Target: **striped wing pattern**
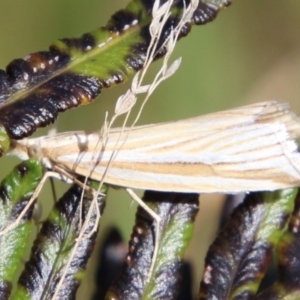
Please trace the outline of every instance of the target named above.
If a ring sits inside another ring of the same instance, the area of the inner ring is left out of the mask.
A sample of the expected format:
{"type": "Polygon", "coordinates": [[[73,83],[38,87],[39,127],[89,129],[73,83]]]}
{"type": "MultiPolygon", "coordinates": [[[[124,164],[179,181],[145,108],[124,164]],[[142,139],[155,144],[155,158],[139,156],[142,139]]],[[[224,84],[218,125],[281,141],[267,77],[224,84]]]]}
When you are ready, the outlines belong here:
{"type": "Polygon", "coordinates": [[[272,190],[300,185],[300,156],[297,150],[297,145],[292,138],[300,136],[300,122],[297,116],[289,110],[287,104],[275,101],[270,101],[256,104],[176,122],[125,129],[120,138],[121,129],[115,129],[109,133],[107,140],[100,144],[101,151],[95,151],[95,147],[99,143],[100,133],[87,134],[82,132],[65,134],[42,139],[30,139],[31,144],[39,144],[42,149],[43,155],[59,166],[82,175],[90,176],[96,180],[101,180],[112,185],[161,191],[191,192],[206,193],[217,192],[232,193],[245,191],[272,190]],[[113,163],[103,178],[106,169],[111,156],[114,155],[113,163]],[[69,145],[73,145],[71,151],[69,145]]]}

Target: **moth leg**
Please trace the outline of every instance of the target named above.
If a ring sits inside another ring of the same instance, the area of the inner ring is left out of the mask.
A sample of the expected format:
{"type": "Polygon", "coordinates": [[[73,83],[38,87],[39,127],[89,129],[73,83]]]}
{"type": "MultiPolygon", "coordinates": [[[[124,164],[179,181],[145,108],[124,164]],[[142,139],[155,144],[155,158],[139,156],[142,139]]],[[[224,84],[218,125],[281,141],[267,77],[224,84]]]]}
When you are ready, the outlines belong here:
{"type": "Polygon", "coordinates": [[[152,258],[150,267],[147,279],[147,281],[149,281],[152,274],[157,257],[158,253],[160,237],[160,233],[159,228],[160,230],[160,224],[161,220],[160,216],[156,214],[153,210],[148,207],[145,203],[133,190],[129,188],[125,188],[125,189],[132,199],[137,202],[137,204],[141,206],[154,220],[155,222],[155,243],[152,258]]]}
{"type": "Polygon", "coordinates": [[[32,196],[24,208],[15,221],[8,226],[0,232],[0,236],[5,234],[9,231],[16,227],[22,219],[28,210],[40,193],[44,184],[47,179],[51,177],[58,178],[59,174],[55,173],[57,172],[47,171],[43,176],[36,189],[32,196]]]}
{"type": "Polygon", "coordinates": [[[86,182],[82,182],[75,177],[76,176],[61,168],[56,166],[53,166],[53,168],[58,175],[56,178],[66,183],[72,184],[75,183],[86,191],[91,190],[89,191],[93,192],[96,197],[99,195],[106,196],[105,194],[95,190],[87,185],[86,182]]]}
{"type": "MultiPolygon", "coordinates": [[[[67,183],[74,184],[74,183],[81,187],[83,190],[92,192],[94,197],[92,198],[97,199],[98,195],[106,196],[105,195],[99,191],[92,188],[88,186],[86,181],[82,182],[76,178],[73,174],[59,167],[55,166],[53,166],[53,170],[54,169],[56,174],[57,174],[56,178],[67,183]]],[[[97,203],[92,203],[88,214],[91,214],[91,210],[93,206],[95,207],[98,220],[101,218],[101,214],[98,207],[97,203]]],[[[97,230],[97,226],[96,221],[95,226],[92,230],[86,237],[81,237],[77,239],[87,239],[97,230]]],[[[82,224],[79,225],[82,226],[82,224]]]]}
{"type": "MultiPolygon", "coordinates": [[[[93,194],[93,198],[96,199],[99,195],[103,196],[107,196],[105,194],[100,192],[100,186],[98,190],[95,190],[87,185],[87,178],[89,177],[86,177],[86,181],[82,182],[75,177],[74,176],[74,175],[63,169],[59,167],[55,166],[53,166],[54,170],[56,170],[56,172],[60,174],[60,180],[61,180],[67,183],[75,183],[83,189],[83,190],[87,191],[91,191],[93,194]]],[[[88,214],[91,214],[91,210],[93,206],[95,207],[97,216],[97,219],[100,220],[101,216],[97,202],[97,200],[95,204],[93,200],[93,202],[91,205],[91,209],[90,209],[88,214]]],[[[96,221],[95,226],[87,236],[83,237],[79,237],[82,239],[88,239],[93,233],[97,231],[98,221],[97,223],[96,221]]],[[[82,200],[81,198],[81,202],[82,204],[82,200]]],[[[82,224],[79,225],[82,226],[82,224]]]]}
{"type": "MultiPolygon", "coordinates": [[[[89,239],[93,233],[97,231],[98,223],[101,217],[101,213],[100,213],[97,201],[97,199],[99,195],[103,196],[107,196],[105,194],[100,192],[100,188],[96,190],[87,185],[87,179],[83,182],[82,182],[76,178],[73,174],[57,166],[53,166],[53,168],[56,172],[60,176],[59,179],[67,183],[75,183],[83,189],[83,190],[92,192],[93,194],[93,199],[96,199],[96,203],[94,200],[92,204],[91,203],[91,207],[89,210],[88,215],[91,215],[93,208],[93,206],[96,211],[98,221],[95,224],[94,228],[87,234],[83,236],[80,235],[77,239],[80,241],[80,240],[89,239]]],[[[81,227],[85,225],[81,224],[80,223],[80,227],[81,227]]],[[[81,198],[81,202],[82,204],[82,200],[81,198]]],[[[83,231],[84,231],[84,227],[83,227],[83,231]]],[[[83,198],[83,193],[82,196],[83,198]]]]}
{"type": "MultiPolygon", "coordinates": [[[[70,174],[66,172],[65,171],[62,175],[60,172],[54,171],[46,171],[38,185],[35,191],[24,208],[15,221],[8,226],[0,232],[0,236],[5,234],[9,231],[17,226],[28,210],[40,193],[44,185],[45,181],[49,178],[55,178],[62,181],[69,183],[75,183],[77,184],[86,190],[87,190],[91,189],[75,178],[70,174]]],[[[93,189],[93,193],[95,192],[93,189]]]]}

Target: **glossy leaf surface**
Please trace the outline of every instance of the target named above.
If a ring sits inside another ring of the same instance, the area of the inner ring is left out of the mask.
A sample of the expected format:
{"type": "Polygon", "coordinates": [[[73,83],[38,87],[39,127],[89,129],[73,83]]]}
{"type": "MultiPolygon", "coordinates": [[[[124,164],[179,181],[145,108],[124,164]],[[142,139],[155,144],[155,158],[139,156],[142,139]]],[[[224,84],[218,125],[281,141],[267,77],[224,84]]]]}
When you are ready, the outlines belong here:
{"type": "Polygon", "coordinates": [[[195,218],[198,211],[198,194],[192,194],[168,193],[146,191],[143,199],[147,205],[157,213],[161,217],[159,251],[152,274],[149,274],[149,269],[151,264],[154,247],[155,235],[155,223],[149,215],[141,208],[138,209],[135,226],[129,244],[129,251],[121,273],[112,286],[107,294],[105,299],[175,299],[180,291],[181,274],[183,263],[182,259],[191,237],[195,218]]]}
{"type": "Polygon", "coordinates": [[[27,204],[34,192],[43,175],[43,169],[40,163],[37,160],[31,159],[19,164],[2,182],[0,188],[0,229],[1,233],[0,238],[0,299],[8,299],[12,289],[12,282],[15,278],[17,272],[21,261],[28,244],[31,230],[32,230],[31,215],[32,217],[33,206],[31,206],[18,224],[14,227],[6,232],[5,230],[7,226],[13,223],[27,204]]]}
{"type": "MultiPolygon", "coordinates": [[[[30,259],[26,264],[25,268],[19,279],[18,285],[15,293],[11,299],[51,299],[55,294],[57,299],[74,299],[78,288],[84,275],[87,262],[93,250],[98,228],[98,218],[95,210],[88,216],[89,209],[93,200],[93,193],[87,190],[82,198],[83,190],[78,185],[74,184],[55,205],[48,218],[43,224],[32,249],[30,259]],[[82,226],[87,219],[87,224],[82,240],[76,244],[79,237],[82,226]]],[[[101,215],[105,206],[105,197],[100,193],[96,200],[101,215]]],[[[95,189],[98,189],[98,183],[88,181],[89,186],[95,189]]]]}
{"type": "MultiPolygon", "coordinates": [[[[12,61],[7,67],[6,71],[0,70],[0,122],[2,126],[0,132],[0,140],[3,152],[7,150],[7,139],[20,139],[30,135],[38,128],[55,122],[58,113],[83,104],[87,104],[94,100],[103,89],[125,81],[129,76],[142,68],[150,41],[149,26],[152,20],[151,11],[154,1],[132,0],[126,8],[114,14],[106,26],[89,33],[85,34],[78,38],[58,40],[50,46],[49,51],[45,51],[29,54],[25,58],[12,61]]],[[[230,4],[231,0],[209,1],[201,1],[190,22],[182,28],[179,38],[187,35],[193,24],[201,25],[213,20],[216,16],[220,9],[230,4]]],[[[174,1],[171,17],[164,28],[160,39],[159,46],[168,37],[171,29],[179,22],[183,7],[183,0],[174,1]]],[[[156,58],[163,56],[165,52],[164,47],[158,51],[156,58]]]]}
{"type": "Polygon", "coordinates": [[[285,226],[293,209],[297,189],[289,189],[275,192],[252,193],[247,196],[243,204],[237,207],[215,241],[210,248],[205,261],[205,268],[203,278],[200,287],[199,299],[253,299],[257,292],[262,279],[265,274],[271,258],[272,250],[276,245],[284,231],[285,226]]]}

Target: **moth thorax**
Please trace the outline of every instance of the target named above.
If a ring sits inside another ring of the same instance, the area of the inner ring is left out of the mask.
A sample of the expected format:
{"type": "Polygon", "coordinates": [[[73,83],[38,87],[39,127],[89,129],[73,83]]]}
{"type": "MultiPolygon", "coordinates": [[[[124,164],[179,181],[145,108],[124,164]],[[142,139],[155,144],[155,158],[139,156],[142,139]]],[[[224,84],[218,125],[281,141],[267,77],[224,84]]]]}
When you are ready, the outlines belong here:
{"type": "Polygon", "coordinates": [[[29,157],[39,159],[43,158],[42,157],[42,151],[40,146],[35,144],[28,146],[28,153],[29,157]]]}

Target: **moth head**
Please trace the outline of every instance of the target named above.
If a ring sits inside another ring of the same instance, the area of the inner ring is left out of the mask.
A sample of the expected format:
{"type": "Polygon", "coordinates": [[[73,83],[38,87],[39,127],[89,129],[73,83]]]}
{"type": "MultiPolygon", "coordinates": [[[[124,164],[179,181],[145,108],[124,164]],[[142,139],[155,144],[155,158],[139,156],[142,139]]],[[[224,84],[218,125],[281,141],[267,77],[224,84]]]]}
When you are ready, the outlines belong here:
{"type": "Polygon", "coordinates": [[[22,160],[26,160],[30,158],[34,158],[39,159],[41,158],[41,149],[40,144],[36,143],[35,139],[25,139],[21,140],[12,140],[10,145],[9,154],[15,155],[21,159],[22,160]]]}

